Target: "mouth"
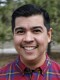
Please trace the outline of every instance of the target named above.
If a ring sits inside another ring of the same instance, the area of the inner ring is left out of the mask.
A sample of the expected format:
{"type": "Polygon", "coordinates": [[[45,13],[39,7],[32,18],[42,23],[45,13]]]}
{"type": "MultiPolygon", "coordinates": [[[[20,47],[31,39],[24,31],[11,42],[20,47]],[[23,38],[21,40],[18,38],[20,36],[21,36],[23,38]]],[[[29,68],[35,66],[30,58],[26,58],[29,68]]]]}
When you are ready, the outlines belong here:
{"type": "Polygon", "coordinates": [[[28,51],[30,51],[35,49],[39,46],[38,45],[36,46],[21,46],[22,48],[28,51]]]}

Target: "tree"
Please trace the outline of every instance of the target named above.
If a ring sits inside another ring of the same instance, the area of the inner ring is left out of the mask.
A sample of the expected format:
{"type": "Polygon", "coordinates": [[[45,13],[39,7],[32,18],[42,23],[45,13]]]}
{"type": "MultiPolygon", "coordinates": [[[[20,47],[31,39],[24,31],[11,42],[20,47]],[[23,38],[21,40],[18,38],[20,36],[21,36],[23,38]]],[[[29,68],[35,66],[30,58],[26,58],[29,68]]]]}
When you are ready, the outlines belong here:
{"type": "Polygon", "coordinates": [[[33,4],[36,4],[41,6],[47,10],[50,16],[51,19],[51,25],[53,29],[53,37],[52,38],[54,41],[60,42],[60,37],[59,36],[60,36],[60,18],[59,17],[60,17],[60,0],[6,0],[6,2],[4,6],[0,6],[0,19],[3,25],[4,24],[4,26],[6,26],[5,28],[6,28],[6,31],[7,31],[6,34],[10,35],[10,36],[13,37],[11,36],[11,30],[8,30],[11,29],[11,16],[13,11],[19,6],[23,5],[23,4],[33,3],[33,4]],[[8,33],[7,32],[8,32],[8,33]]]}

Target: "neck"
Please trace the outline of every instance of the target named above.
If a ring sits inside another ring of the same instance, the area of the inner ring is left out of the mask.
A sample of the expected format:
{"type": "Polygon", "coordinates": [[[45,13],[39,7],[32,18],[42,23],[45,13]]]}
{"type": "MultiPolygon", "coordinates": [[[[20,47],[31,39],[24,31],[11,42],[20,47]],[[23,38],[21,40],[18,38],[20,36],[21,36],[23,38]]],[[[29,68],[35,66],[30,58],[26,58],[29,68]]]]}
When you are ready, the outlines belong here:
{"type": "Polygon", "coordinates": [[[41,56],[41,59],[40,57],[34,60],[28,60],[30,61],[26,60],[25,60],[21,58],[21,60],[23,63],[24,64],[29,68],[33,70],[41,66],[42,66],[46,59],[46,54],[45,54],[41,56]]]}

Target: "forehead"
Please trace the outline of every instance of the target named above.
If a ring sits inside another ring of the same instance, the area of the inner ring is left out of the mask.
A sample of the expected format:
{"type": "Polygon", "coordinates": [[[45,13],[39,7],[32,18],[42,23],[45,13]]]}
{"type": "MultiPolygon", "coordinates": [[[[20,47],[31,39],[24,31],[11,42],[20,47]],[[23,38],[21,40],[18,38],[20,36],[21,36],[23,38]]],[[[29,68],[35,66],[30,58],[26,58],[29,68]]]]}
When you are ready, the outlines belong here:
{"type": "Polygon", "coordinates": [[[17,17],[15,20],[15,27],[21,27],[19,26],[23,27],[22,26],[28,27],[26,26],[44,26],[44,19],[42,15],[31,15],[33,16],[25,17],[17,17]]]}

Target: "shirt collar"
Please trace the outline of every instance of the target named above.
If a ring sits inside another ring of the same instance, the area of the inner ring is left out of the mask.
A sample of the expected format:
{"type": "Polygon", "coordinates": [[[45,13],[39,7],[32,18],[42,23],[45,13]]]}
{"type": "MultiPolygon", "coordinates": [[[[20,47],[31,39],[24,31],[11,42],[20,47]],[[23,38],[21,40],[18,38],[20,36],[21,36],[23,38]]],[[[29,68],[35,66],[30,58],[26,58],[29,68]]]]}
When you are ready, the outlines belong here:
{"type": "Polygon", "coordinates": [[[20,57],[19,55],[16,60],[16,68],[20,73],[24,74],[24,71],[26,67],[22,62],[21,63],[20,57]]]}
{"type": "Polygon", "coordinates": [[[51,65],[50,61],[50,57],[49,59],[48,55],[46,55],[46,59],[43,65],[41,66],[40,67],[42,71],[42,74],[46,73],[47,69],[48,70],[50,63],[51,65]]]}

